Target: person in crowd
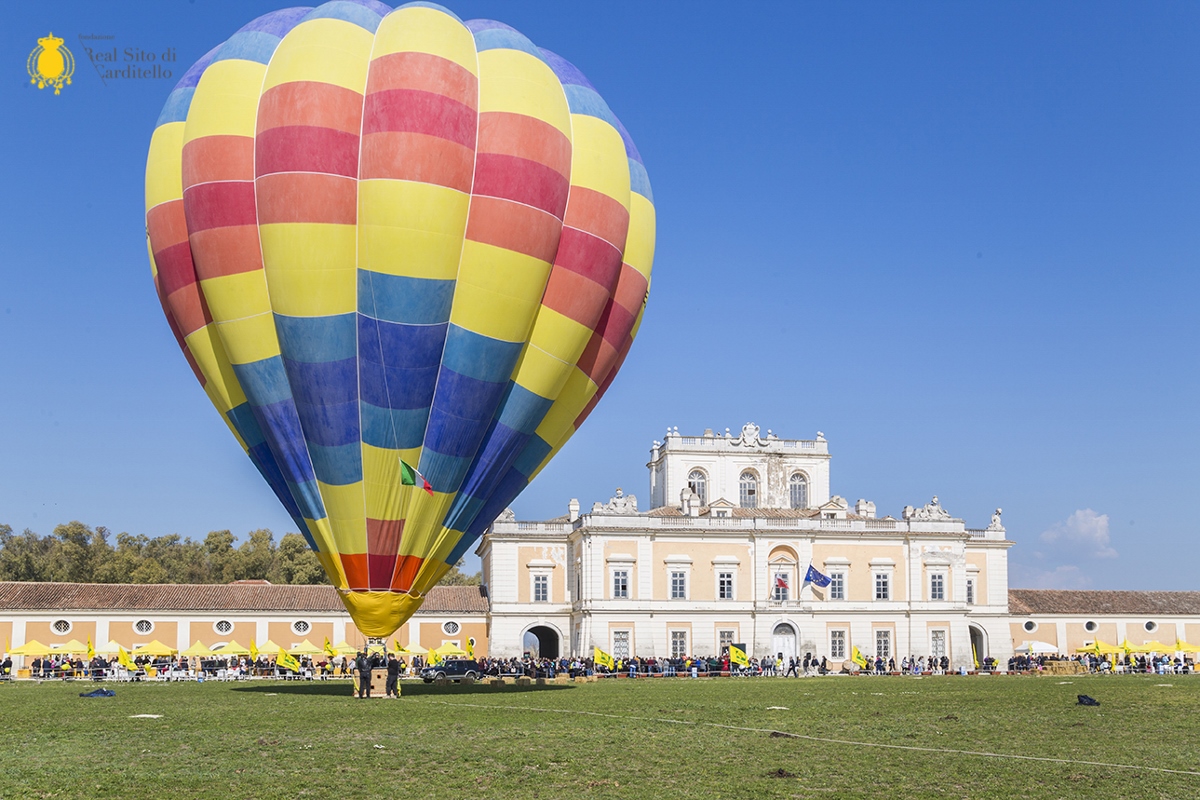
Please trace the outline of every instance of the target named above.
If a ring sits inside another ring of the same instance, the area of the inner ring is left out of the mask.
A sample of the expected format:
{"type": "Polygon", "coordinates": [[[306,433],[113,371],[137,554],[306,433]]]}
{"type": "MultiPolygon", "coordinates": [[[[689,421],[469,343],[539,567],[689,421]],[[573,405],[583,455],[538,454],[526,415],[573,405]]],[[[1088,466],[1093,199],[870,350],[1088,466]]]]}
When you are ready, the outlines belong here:
{"type": "Polygon", "coordinates": [[[370,661],[364,652],[359,651],[355,657],[354,668],[357,673],[358,679],[358,693],[357,697],[360,699],[370,697],[371,669],[370,661]]]}
{"type": "Polygon", "coordinates": [[[386,696],[390,698],[399,698],[398,684],[398,680],[400,672],[400,662],[394,655],[389,653],[387,657],[386,670],[387,668],[386,696]]]}

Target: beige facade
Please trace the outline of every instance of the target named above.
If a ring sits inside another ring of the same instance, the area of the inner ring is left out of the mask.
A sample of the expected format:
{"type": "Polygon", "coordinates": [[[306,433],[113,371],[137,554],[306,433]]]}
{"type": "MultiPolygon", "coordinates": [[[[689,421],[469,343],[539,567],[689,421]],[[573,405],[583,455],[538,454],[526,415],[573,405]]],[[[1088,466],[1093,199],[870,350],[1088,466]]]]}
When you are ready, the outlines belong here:
{"type": "Polygon", "coordinates": [[[785,440],[747,424],[738,435],[686,437],[673,430],[652,446],[650,463],[652,508],[640,513],[635,497],[620,492],[582,515],[575,500],[564,517],[542,522],[517,521],[510,513],[495,521],[478,548],[491,605],[491,646],[498,655],[522,655],[536,639],[540,653],[589,655],[594,646],[617,655],[717,654],[730,641],[746,644],[753,654],[833,656],[856,646],[865,653],[928,655],[944,651],[960,664],[973,661],[973,651],[1007,657],[1011,650],[1007,613],[1007,541],[998,513],[987,528],[970,529],[935,500],[921,508],[906,508],[902,518],[876,517],[874,504],[862,499],[853,504],[829,492],[830,457],[826,440],[785,440]],[[810,565],[835,581],[825,589],[804,581],[810,565]],[[540,574],[548,583],[539,595],[533,590],[540,574]]]}
{"type": "Polygon", "coordinates": [[[785,440],[747,424],[741,432],[687,437],[672,429],[652,446],[649,460],[651,509],[639,512],[636,498],[619,490],[607,503],[595,503],[588,514],[572,499],[566,515],[550,521],[517,521],[509,511],[493,524],[478,548],[490,601],[491,647],[499,656],[519,655],[534,648],[545,654],[590,655],[594,646],[618,656],[714,655],[730,642],[744,643],[752,654],[814,655],[841,661],[856,647],[865,654],[948,656],[956,667],[970,667],[991,655],[1003,666],[1021,644],[1038,640],[1068,653],[1097,641],[1139,644],[1150,640],[1200,642],[1200,593],[1074,592],[1008,589],[1008,539],[997,509],[986,527],[970,528],[934,499],[922,507],[906,507],[898,518],[877,516],[874,504],[861,499],[853,504],[830,492],[830,458],[827,440],[785,440]],[[810,565],[834,581],[823,589],[803,580],[810,565]],[[548,591],[536,596],[532,588],[538,574],[546,576],[548,591]]]}
{"type": "MultiPolygon", "coordinates": [[[[320,647],[326,641],[364,646],[368,639],[358,631],[330,586],[272,586],[263,582],[254,585],[238,584],[222,586],[0,583],[0,634],[12,648],[34,640],[53,647],[74,639],[100,647],[112,640],[129,650],[156,640],[182,651],[197,641],[213,648],[235,641],[244,646],[266,644],[268,640],[288,649],[307,640],[320,647]]],[[[428,649],[452,642],[463,648],[470,639],[479,658],[488,655],[487,599],[478,587],[434,587],[420,610],[390,638],[405,645],[417,642],[428,649]]]]}

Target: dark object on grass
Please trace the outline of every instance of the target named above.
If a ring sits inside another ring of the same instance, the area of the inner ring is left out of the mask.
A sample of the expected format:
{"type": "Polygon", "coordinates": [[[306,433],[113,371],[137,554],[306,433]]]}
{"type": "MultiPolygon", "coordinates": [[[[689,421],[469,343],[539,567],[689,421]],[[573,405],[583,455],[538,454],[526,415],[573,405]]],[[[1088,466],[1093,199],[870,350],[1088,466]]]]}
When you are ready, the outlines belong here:
{"type": "Polygon", "coordinates": [[[87,693],[80,693],[80,698],[112,697],[115,696],[115,692],[108,689],[101,688],[87,693]]]}
{"type": "Polygon", "coordinates": [[[1078,705],[1091,706],[1099,706],[1100,702],[1087,695],[1078,695],[1078,705]]]}

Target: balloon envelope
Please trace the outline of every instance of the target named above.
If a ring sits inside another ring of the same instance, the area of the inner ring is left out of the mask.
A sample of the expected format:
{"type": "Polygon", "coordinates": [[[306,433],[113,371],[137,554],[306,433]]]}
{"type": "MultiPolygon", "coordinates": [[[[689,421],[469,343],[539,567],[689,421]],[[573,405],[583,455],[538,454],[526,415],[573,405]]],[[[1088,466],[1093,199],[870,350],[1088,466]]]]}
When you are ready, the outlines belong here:
{"type": "Polygon", "coordinates": [[[318,7],[286,9],[255,19],[196,63],[169,96],[151,139],[146,175],[146,222],[153,275],[168,323],[205,392],[314,549],[360,631],[386,637],[416,611],[425,595],[570,437],[611,383],[635,336],[647,296],[654,245],[654,210],[646,168],[623,126],[579,69],[498,21],[462,21],[445,9],[422,1],[393,9],[371,0],[339,0],[318,7]]]}

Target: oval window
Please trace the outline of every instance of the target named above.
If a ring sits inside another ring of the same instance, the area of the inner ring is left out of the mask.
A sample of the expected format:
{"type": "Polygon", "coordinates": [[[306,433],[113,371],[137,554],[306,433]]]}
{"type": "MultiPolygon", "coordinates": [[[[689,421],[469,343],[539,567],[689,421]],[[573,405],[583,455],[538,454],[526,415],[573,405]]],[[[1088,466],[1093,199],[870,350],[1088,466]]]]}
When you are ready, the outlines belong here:
{"type": "Polygon", "coordinates": [[[234,627],[233,623],[228,620],[218,620],[213,625],[214,632],[223,636],[228,634],[233,631],[234,627]]]}
{"type": "Polygon", "coordinates": [[[68,620],[60,619],[53,622],[52,627],[55,633],[60,634],[66,634],[70,632],[72,628],[72,624],[68,620]]]}
{"type": "Polygon", "coordinates": [[[303,636],[311,630],[311,625],[307,621],[301,620],[297,620],[292,623],[291,628],[292,632],[298,635],[303,636]]]}
{"type": "Polygon", "coordinates": [[[451,621],[443,623],[442,628],[443,632],[448,635],[453,635],[459,632],[460,626],[457,622],[451,621]]]}
{"type": "Polygon", "coordinates": [[[1038,624],[1031,620],[1027,620],[1023,625],[1023,629],[1027,632],[1031,633],[1037,630],[1038,624]]]}
{"type": "Polygon", "coordinates": [[[1094,621],[1087,621],[1084,626],[1086,631],[1091,632],[1095,632],[1098,628],[1098,624],[1094,621]]]}
{"type": "Polygon", "coordinates": [[[135,631],[140,634],[148,634],[154,631],[154,623],[148,619],[142,619],[135,622],[134,627],[135,631]]]}

